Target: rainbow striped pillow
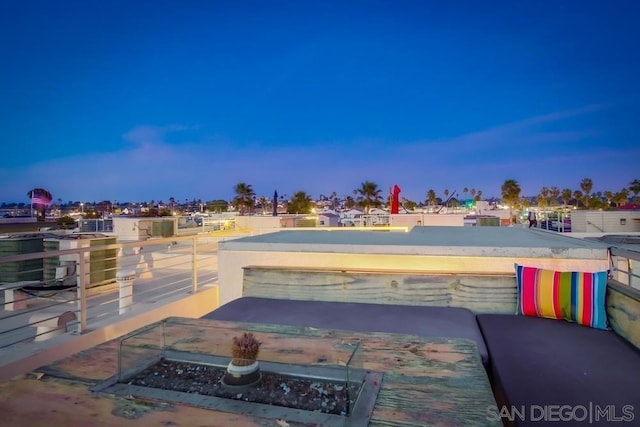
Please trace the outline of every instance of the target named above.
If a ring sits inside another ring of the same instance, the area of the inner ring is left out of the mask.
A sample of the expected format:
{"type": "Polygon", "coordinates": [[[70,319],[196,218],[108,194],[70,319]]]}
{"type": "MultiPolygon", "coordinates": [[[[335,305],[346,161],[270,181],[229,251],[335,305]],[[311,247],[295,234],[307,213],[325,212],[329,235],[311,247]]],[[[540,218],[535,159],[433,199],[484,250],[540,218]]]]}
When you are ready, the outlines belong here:
{"type": "Polygon", "coordinates": [[[607,271],[593,272],[562,272],[523,266],[516,264],[517,294],[517,314],[555,319],[562,319],[598,329],[607,329],[607,321],[605,305],[605,300],[607,277],[607,271]]]}

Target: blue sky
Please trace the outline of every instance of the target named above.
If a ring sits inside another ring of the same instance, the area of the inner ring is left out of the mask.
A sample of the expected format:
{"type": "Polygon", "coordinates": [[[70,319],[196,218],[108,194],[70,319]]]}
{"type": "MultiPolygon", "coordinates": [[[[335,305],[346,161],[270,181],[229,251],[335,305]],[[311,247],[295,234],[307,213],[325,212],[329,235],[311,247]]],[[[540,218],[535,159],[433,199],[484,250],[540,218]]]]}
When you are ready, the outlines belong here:
{"type": "Polygon", "coordinates": [[[595,191],[618,191],[640,176],[640,54],[640,2],[632,0],[450,1],[118,1],[21,1],[0,2],[0,201],[28,202],[27,191],[42,186],[64,201],[134,201],[232,198],[235,183],[251,183],[258,196],[305,191],[315,197],[324,194],[350,195],[364,181],[374,181],[385,192],[396,183],[403,189],[401,196],[421,202],[431,188],[441,197],[444,189],[476,188],[487,197],[500,196],[500,187],[507,178],[520,182],[523,195],[536,195],[543,186],[577,189],[582,178],[592,178],[595,191]]]}

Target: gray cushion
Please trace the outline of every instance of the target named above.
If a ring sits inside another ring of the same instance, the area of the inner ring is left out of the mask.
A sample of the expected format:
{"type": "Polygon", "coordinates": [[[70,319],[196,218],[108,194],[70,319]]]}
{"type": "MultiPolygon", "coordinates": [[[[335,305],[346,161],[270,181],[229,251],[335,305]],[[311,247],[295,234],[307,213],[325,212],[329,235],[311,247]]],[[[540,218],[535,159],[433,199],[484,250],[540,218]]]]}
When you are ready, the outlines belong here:
{"type": "MultiPolygon", "coordinates": [[[[612,331],[596,329],[561,320],[511,315],[489,314],[479,314],[477,318],[490,354],[490,376],[499,405],[513,405],[517,408],[525,407],[526,420],[517,425],[585,425],[589,423],[557,422],[539,422],[531,419],[531,411],[537,411],[536,406],[567,405],[573,408],[581,405],[587,408],[597,405],[604,409],[613,404],[618,418],[624,416],[623,407],[629,404],[636,412],[634,417],[640,416],[640,393],[638,388],[640,376],[640,352],[612,331]]],[[[593,425],[608,425],[603,418],[593,425]]],[[[633,424],[619,421],[611,425],[633,424]]],[[[534,418],[540,414],[534,412],[534,418]]]]}
{"type": "Polygon", "coordinates": [[[380,304],[292,300],[251,297],[242,297],[224,305],[202,317],[208,319],[277,324],[332,329],[338,329],[363,332],[380,332],[406,334],[428,337],[468,338],[475,341],[484,365],[488,365],[488,354],[473,312],[465,308],[392,305],[380,304]]]}

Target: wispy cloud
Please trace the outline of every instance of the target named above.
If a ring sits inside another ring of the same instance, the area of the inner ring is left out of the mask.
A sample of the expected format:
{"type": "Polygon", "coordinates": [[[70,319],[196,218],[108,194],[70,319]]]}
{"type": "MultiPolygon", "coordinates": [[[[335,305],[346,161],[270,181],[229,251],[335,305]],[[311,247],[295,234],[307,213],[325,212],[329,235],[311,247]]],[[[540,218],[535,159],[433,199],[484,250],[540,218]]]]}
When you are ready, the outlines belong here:
{"type": "Polygon", "coordinates": [[[412,144],[405,149],[437,149],[457,155],[464,154],[466,150],[471,151],[493,149],[511,149],[517,144],[526,143],[545,144],[563,142],[573,142],[589,138],[602,133],[596,129],[586,129],[562,131],[545,130],[543,125],[552,125],[567,119],[602,110],[605,106],[593,105],[583,107],[571,110],[550,113],[492,127],[482,130],[458,136],[436,140],[425,140],[412,144]]]}
{"type": "Polygon", "coordinates": [[[554,112],[530,118],[510,124],[500,126],[500,128],[509,127],[521,128],[539,124],[542,124],[556,122],[567,118],[579,116],[590,113],[596,112],[604,109],[608,106],[604,105],[593,104],[577,108],[576,109],[554,112]]]}
{"type": "Polygon", "coordinates": [[[167,134],[183,131],[194,130],[199,128],[196,126],[191,126],[172,124],[173,125],[159,126],[144,125],[136,127],[128,131],[123,135],[123,139],[134,144],[139,145],[163,143],[167,134]]]}
{"type": "Polygon", "coordinates": [[[284,195],[300,190],[316,196],[334,191],[347,196],[365,180],[373,180],[384,191],[394,184],[400,184],[404,197],[422,201],[428,188],[441,191],[445,188],[461,190],[465,186],[483,190],[483,194],[498,196],[500,185],[508,178],[518,179],[525,194],[535,194],[542,185],[570,185],[589,175],[595,183],[628,182],[637,177],[616,177],[606,165],[631,173],[636,170],[632,159],[638,158],[640,147],[630,151],[603,143],[582,150],[585,141],[602,139],[598,129],[580,129],[548,130],[543,126],[557,124],[566,119],[598,111],[597,106],[543,115],[447,139],[407,142],[370,139],[266,147],[258,141],[254,144],[235,144],[226,136],[200,137],[185,142],[180,136],[196,129],[190,125],[138,126],[122,134],[129,145],[116,152],[80,155],[41,162],[25,168],[0,170],[0,178],[3,183],[0,200],[13,201],[26,200],[26,191],[40,186],[49,189],[56,199],[95,201],[110,199],[133,201],[199,198],[207,200],[233,197],[233,185],[241,181],[251,184],[259,195],[270,195],[275,190],[284,195]],[[176,138],[184,141],[179,144],[171,142],[176,138]],[[490,156],[478,155],[482,150],[490,156]]]}

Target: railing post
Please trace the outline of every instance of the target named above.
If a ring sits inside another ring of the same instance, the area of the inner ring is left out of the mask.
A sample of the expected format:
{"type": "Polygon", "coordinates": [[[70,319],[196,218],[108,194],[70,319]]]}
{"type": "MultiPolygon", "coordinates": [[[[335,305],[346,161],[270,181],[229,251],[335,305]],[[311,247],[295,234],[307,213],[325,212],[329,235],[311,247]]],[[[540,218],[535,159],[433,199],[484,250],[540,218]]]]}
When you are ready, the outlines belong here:
{"type": "Polygon", "coordinates": [[[116,274],[116,281],[119,287],[118,312],[121,315],[129,311],[133,303],[133,285],[136,275],[135,270],[119,270],[116,274]]]}
{"type": "Polygon", "coordinates": [[[195,235],[192,240],[193,240],[192,261],[192,293],[196,293],[198,289],[198,276],[197,272],[198,268],[197,255],[197,243],[198,239],[195,235]]]}
{"type": "Polygon", "coordinates": [[[86,284],[89,279],[87,269],[87,260],[88,256],[87,249],[81,249],[79,256],[79,260],[77,284],[77,300],[79,316],[76,333],[81,334],[87,327],[87,307],[86,284]]]}

